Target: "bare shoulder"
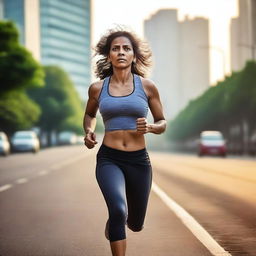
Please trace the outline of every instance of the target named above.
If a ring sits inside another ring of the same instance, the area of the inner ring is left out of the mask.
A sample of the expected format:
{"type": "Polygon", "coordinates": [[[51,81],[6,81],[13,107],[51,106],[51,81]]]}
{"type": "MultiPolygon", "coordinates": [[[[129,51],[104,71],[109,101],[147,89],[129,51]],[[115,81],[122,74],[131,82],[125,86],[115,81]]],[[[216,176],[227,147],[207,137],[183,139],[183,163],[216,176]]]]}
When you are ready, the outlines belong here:
{"type": "Polygon", "coordinates": [[[102,89],[103,84],[103,80],[98,80],[100,81],[96,81],[91,84],[89,88],[89,91],[94,92],[96,92],[102,89]]]}
{"type": "Polygon", "coordinates": [[[150,97],[156,94],[158,94],[158,91],[156,86],[154,82],[150,79],[141,77],[142,84],[145,91],[148,96],[150,97]]]}
{"type": "Polygon", "coordinates": [[[89,87],[88,91],[89,97],[92,97],[97,99],[101,91],[103,84],[103,80],[98,80],[100,81],[96,81],[92,83],[89,87]]]}

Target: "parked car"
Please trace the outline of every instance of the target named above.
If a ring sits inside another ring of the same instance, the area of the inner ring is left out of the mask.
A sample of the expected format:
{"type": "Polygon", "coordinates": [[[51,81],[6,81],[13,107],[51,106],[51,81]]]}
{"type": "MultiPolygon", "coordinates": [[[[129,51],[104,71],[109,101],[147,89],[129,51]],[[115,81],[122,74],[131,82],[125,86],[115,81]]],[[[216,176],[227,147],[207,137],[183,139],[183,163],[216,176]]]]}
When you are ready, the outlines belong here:
{"type": "Polygon", "coordinates": [[[30,151],[35,153],[39,151],[40,149],[40,143],[36,133],[33,131],[19,131],[15,132],[11,140],[11,146],[13,151],[30,151]]]}
{"type": "Polygon", "coordinates": [[[0,154],[5,156],[9,155],[10,151],[10,144],[6,135],[4,132],[0,132],[0,154]]]}
{"type": "Polygon", "coordinates": [[[77,136],[74,132],[68,131],[63,131],[59,133],[58,138],[58,144],[61,145],[73,145],[77,143],[77,136]]]}
{"type": "Polygon", "coordinates": [[[77,136],[77,140],[76,144],[80,145],[84,145],[84,136],[80,135],[77,136]]]}
{"type": "Polygon", "coordinates": [[[200,135],[200,139],[199,143],[198,154],[199,156],[208,155],[220,155],[224,157],[226,156],[227,152],[226,142],[221,132],[219,131],[202,131],[200,135]]]}

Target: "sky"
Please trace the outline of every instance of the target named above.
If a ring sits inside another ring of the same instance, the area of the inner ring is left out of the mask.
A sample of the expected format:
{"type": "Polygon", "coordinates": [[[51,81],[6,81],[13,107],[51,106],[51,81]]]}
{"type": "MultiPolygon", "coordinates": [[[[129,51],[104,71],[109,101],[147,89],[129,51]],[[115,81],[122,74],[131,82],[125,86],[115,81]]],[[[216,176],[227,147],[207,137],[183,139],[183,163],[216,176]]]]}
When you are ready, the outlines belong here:
{"type": "Polygon", "coordinates": [[[92,10],[93,14],[92,23],[93,32],[92,39],[93,47],[106,30],[115,26],[115,24],[120,24],[128,26],[140,36],[143,38],[143,21],[147,19],[159,9],[170,8],[178,9],[178,20],[183,20],[186,15],[191,18],[198,17],[204,17],[209,19],[210,33],[210,76],[210,83],[213,84],[217,81],[223,79],[224,69],[227,74],[230,72],[229,41],[229,22],[232,17],[237,17],[238,13],[237,0],[92,0],[92,10]]]}

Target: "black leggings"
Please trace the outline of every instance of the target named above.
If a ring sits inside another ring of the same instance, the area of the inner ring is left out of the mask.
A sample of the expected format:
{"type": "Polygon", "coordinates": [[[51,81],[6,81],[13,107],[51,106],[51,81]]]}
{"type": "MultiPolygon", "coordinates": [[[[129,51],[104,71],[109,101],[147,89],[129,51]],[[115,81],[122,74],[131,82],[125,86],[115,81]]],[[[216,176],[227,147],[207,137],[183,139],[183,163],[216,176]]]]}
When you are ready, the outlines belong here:
{"type": "Polygon", "coordinates": [[[110,148],[104,145],[101,145],[97,157],[96,178],[105,199],[108,208],[109,218],[109,226],[108,235],[111,242],[124,239],[126,238],[125,229],[125,224],[127,224],[130,229],[134,231],[138,231],[142,230],[147,208],[148,199],[151,187],[152,179],[152,171],[150,161],[146,149],[129,152],[110,148]]]}

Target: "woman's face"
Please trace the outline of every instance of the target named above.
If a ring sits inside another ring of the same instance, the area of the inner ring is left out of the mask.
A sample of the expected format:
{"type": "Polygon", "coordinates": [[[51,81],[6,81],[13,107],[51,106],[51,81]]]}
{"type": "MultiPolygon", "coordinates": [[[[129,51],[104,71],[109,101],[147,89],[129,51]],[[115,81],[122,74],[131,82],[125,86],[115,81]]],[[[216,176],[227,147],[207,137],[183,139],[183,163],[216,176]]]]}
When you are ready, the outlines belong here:
{"type": "Polygon", "coordinates": [[[112,64],[113,67],[120,68],[126,68],[130,66],[131,66],[133,60],[135,59],[132,45],[130,41],[127,37],[122,36],[114,39],[111,44],[109,55],[108,59],[112,64]]]}

